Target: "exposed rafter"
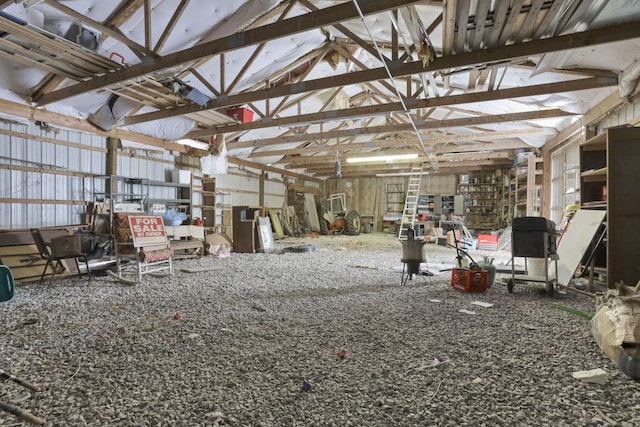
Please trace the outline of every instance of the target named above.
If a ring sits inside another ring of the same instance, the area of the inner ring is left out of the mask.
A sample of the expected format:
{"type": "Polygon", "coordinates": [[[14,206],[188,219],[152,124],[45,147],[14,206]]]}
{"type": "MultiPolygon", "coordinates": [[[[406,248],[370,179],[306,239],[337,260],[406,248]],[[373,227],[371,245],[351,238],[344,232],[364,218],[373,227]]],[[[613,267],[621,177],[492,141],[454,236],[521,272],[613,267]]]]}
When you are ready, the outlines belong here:
{"type": "MultiPolygon", "coordinates": [[[[247,141],[229,143],[227,148],[244,148],[266,146],[277,143],[283,143],[307,141],[322,140],[337,138],[344,138],[362,135],[407,132],[411,132],[413,128],[409,125],[395,125],[389,125],[343,130],[324,132],[313,134],[305,134],[247,141]]],[[[529,112],[494,115],[489,115],[456,119],[434,120],[416,124],[419,130],[438,129],[450,127],[458,127],[492,123],[498,123],[512,121],[531,120],[555,117],[569,116],[574,114],[555,109],[529,112]]]]}
{"type": "MultiPolygon", "coordinates": [[[[528,86],[484,92],[478,92],[427,99],[405,99],[406,104],[411,110],[463,104],[467,103],[516,98],[521,97],[583,90],[618,85],[618,78],[587,78],[540,85],[528,86]]],[[[298,125],[319,122],[351,119],[383,115],[393,112],[403,111],[403,105],[399,102],[314,113],[303,114],[289,117],[278,118],[242,124],[216,126],[209,129],[202,129],[191,132],[189,137],[196,138],[223,133],[243,131],[278,126],[298,125]]],[[[127,124],[137,123],[135,118],[126,121],[127,124]]]]}
{"type": "MultiPolygon", "coordinates": [[[[425,68],[421,61],[412,62],[404,64],[394,64],[391,71],[395,77],[417,74],[427,71],[443,71],[463,67],[469,67],[509,61],[513,59],[539,54],[595,45],[640,37],[640,23],[634,22],[579,33],[560,36],[550,39],[536,40],[515,45],[503,46],[436,58],[425,68]]],[[[265,99],[310,91],[327,89],[331,87],[348,85],[386,79],[387,75],[384,67],[371,69],[334,76],[329,79],[316,79],[293,85],[287,85],[265,90],[260,95],[260,99],[265,99]]],[[[136,123],[164,118],[177,115],[187,114],[203,108],[195,104],[190,104],[168,110],[148,113],[130,117],[128,123],[136,123]]],[[[235,95],[227,98],[211,100],[204,109],[210,109],[256,101],[257,94],[252,92],[235,95]]]]}
{"type": "MultiPolygon", "coordinates": [[[[332,7],[287,19],[283,21],[248,30],[202,44],[164,56],[153,61],[145,62],[132,66],[120,71],[97,77],[85,82],[77,84],[43,95],[41,99],[37,100],[40,105],[44,105],[55,102],[89,91],[97,89],[167,68],[172,67],[233,50],[316,28],[356,18],[360,16],[352,3],[344,3],[332,7]]],[[[360,7],[365,15],[384,11],[421,2],[418,0],[371,0],[360,7]]]]}

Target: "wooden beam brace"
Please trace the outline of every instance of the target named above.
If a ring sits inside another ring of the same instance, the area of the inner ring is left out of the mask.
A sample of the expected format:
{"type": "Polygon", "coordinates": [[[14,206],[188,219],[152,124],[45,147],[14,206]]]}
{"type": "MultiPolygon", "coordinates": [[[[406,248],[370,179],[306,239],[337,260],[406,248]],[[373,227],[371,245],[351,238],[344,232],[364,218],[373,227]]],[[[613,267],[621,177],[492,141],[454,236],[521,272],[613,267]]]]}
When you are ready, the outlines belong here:
{"type": "MultiPolygon", "coordinates": [[[[425,99],[405,99],[405,105],[412,110],[477,102],[489,101],[564,92],[576,91],[618,85],[618,78],[599,78],[595,77],[538,85],[503,89],[487,92],[478,92],[425,99]]],[[[284,126],[297,125],[384,115],[393,112],[400,112],[404,110],[401,102],[390,103],[370,106],[303,114],[284,118],[271,118],[261,121],[256,121],[249,123],[217,126],[206,129],[192,131],[188,137],[195,138],[230,132],[244,131],[277,126],[284,126]]],[[[127,125],[139,123],[136,119],[137,115],[124,120],[127,125]]],[[[236,105],[232,103],[228,105],[236,105]]]]}
{"type": "Polygon", "coordinates": [[[140,134],[128,131],[116,129],[108,132],[102,130],[94,126],[84,119],[75,118],[57,113],[52,112],[5,100],[0,100],[0,111],[6,114],[24,118],[33,121],[39,121],[66,128],[88,133],[127,140],[161,148],[171,151],[175,151],[183,153],[190,152],[186,146],[169,141],[140,134]]]}
{"type": "MultiPolygon", "coordinates": [[[[342,162],[342,172],[359,171],[384,171],[402,168],[412,164],[417,163],[416,159],[400,162],[395,162],[391,164],[385,163],[375,164],[357,165],[357,166],[346,164],[346,162],[342,162]]],[[[494,159],[496,160],[452,161],[437,161],[438,167],[448,167],[452,168],[461,167],[490,166],[508,165],[513,163],[508,159],[494,159]]],[[[321,165],[308,167],[301,166],[297,169],[305,169],[309,173],[320,173],[333,170],[333,164],[326,163],[321,165]]],[[[424,166],[431,169],[429,160],[424,160],[424,166]]]]}
{"type": "Polygon", "coordinates": [[[153,51],[157,53],[162,49],[172,31],[182,15],[188,4],[190,0],[181,0],[179,5],[178,5],[163,32],[153,48],[153,51]]]}
{"type": "MultiPolygon", "coordinates": [[[[332,26],[337,29],[343,34],[355,42],[361,47],[368,52],[375,58],[377,59],[379,58],[379,54],[375,47],[368,43],[344,26],[344,25],[337,23],[332,26]]],[[[320,9],[307,0],[298,0],[298,2],[302,4],[314,13],[320,9]]],[[[384,57],[387,62],[390,58],[384,57]]],[[[293,5],[296,2],[291,2],[293,5]]]]}
{"type": "MultiPolygon", "coordinates": [[[[640,37],[640,22],[632,22],[583,32],[559,36],[551,38],[463,53],[437,58],[425,67],[419,61],[402,64],[389,64],[391,73],[396,77],[425,72],[431,72],[503,62],[513,59],[562,50],[579,48],[640,37]]],[[[385,68],[383,67],[344,74],[328,78],[318,79],[272,88],[267,92],[246,93],[227,98],[211,100],[204,108],[194,103],[164,111],[148,113],[129,118],[137,123],[145,121],[161,119],[171,116],[191,113],[197,110],[219,108],[230,105],[236,105],[263,99],[283,96],[315,90],[323,90],[331,87],[342,86],[376,80],[384,80],[388,78],[385,68]]],[[[76,86],[55,91],[58,92],[68,90],[76,86]]]]}
{"type": "MultiPolygon", "coordinates": [[[[351,138],[356,136],[383,133],[414,132],[411,124],[405,124],[401,125],[395,124],[393,125],[374,126],[366,128],[364,127],[353,129],[341,130],[273,138],[246,141],[231,143],[227,145],[227,149],[238,148],[246,148],[262,146],[267,146],[272,144],[331,139],[336,138],[351,138]]],[[[539,110],[528,112],[470,117],[466,118],[435,120],[415,123],[418,129],[439,129],[451,127],[460,127],[473,126],[483,124],[542,119],[554,117],[564,117],[573,115],[575,114],[556,109],[551,110],[539,110]]]]}
{"type": "MultiPolygon", "coordinates": [[[[429,145],[439,145],[434,149],[434,153],[457,153],[469,151],[478,151],[523,148],[530,146],[523,142],[466,144],[462,145],[447,145],[463,141],[486,140],[497,140],[546,133],[544,128],[519,131],[484,132],[473,134],[455,135],[425,138],[425,142],[429,145]]],[[[418,145],[419,141],[415,138],[407,139],[390,139],[359,143],[324,145],[314,145],[302,148],[287,149],[283,150],[259,151],[255,150],[248,156],[252,158],[277,156],[313,154],[320,152],[337,152],[357,150],[367,150],[385,148],[397,148],[418,145]]]]}
{"type": "MultiPolygon", "coordinates": [[[[479,153],[451,153],[440,156],[436,159],[439,161],[447,161],[451,159],[458,161],[463,160],[478,160],[501,159],[510,159],[511,162],[514,157],[513,150],[504,150],[500,151],[479,153]]],[[[289,165],[294,168],[306,167],[312,164],[322,164],[328,162],[334,163],[336,158],[335,154],[330,155],[297,157],[286,157],[274,163],[289,165]]],[[[415,152],[415,150],[386,150],[371,152],[352,151],[350,150],[346,158],[353,157],[384,155],[399,155],[406,154],[410,152],[415,152]]],[[[431,160],[423,156],[422,161],[428,161],[431,160]]],[[[501,147],[497,143],[494,148],[497,150],[501,147]]],[[[408,162],[415,162],[416,158],[408,162]]],[[[433,154],[438,154],[436,149],[433,154]]]]}
{"type": "Polygon", "coordinates": [[[150,52],[152,48],[152,9],[151,0],[144,0],[144,15],[145,37],[145,46],[150,52]]]}
{"type": "Polygon", "coordinates": [[[85,23],[89,26],[96,29],[128,46],[134,53],[140,57],[148,56],[156,59],[157,55],[149,49],[129,39],[118,30],[101,24],[74,10],[64,5],[56,0],[43,0],[46,4],[80,22],[85,23]]]}
{"type": "MultiPolygon", "coordinates": [[[[306,14],[294,17],[278,22],[251,29],[208,42],[161,57],[153,61],[147,61],[127,68],[123,70],[96,77],[88,81],[80,83],[46,94],[38,101],[40,105],[56,102],[89,91],[97,89],[157,71],[218,54],[317,28],[357,18],[359,14],[352,2],[347,2],[306,14]]],[[[421,0],[370,0],[360,6],[362,13],[366,15],[385,11],[421,2],[421,0]]],[[[53,3],[58,1],[46,0],[53,3]]]]}
{"type": "Polygon", "coordinates": [[[304,180],[318,182],[322,184],[323,180],[310,176],[297,173],[283,169],[277,168],[259,163],[249,161],[237,158],[232,156],[228,156],[228,162],[235,165],[247,167],[269,172],[272,172],[289,176],[304,180]]]}
{"type": "MultiPolygon", "coordinates": [[[[446,167],[441,167],[436,170],[428,168],[425,163],[425,174],[429,176],[451,175],[468,174],[481,172],[494,171],[496,170],[496,166],[488,165],[490,166],[468,166],[446,167]]],[[[385,171],[347,171],[342,173],[342,179],[348,178],[369,177],[379,177],[399,175],[410,175],[411,171],[410,167],[402,168],[385,171]]],[[[314,176],[320,177],[331,178],[335,177],[335,173],[330,171],[325,171],[327,172],[315,173],[314,176]]]]}

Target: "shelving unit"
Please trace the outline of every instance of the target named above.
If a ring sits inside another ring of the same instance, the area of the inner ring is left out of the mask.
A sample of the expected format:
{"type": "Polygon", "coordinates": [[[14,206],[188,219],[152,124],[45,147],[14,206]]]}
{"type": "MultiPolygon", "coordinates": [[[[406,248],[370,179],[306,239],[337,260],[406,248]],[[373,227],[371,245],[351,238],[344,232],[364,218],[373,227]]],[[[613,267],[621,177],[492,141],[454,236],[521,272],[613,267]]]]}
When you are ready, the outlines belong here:
{"type": "Polygon", "coordinates": [[[418,201],[416,215],[430,215],[435,213],[436,195],[430,194],[423,194],[418,196],[418,201]]]}
{"type": "Polygon", "coordinates": [[[453,214],[458,215],[464,215],[464,209],[463,207],[464,203],[464,197],[461,195],[436,195],[435,213],[439,215],[443,214],[445,215],[449,215],[453,214]]]}
{"type": "Polygon", "coordinates": [[[500,196],[495,174],[487,174],[485,175],[474,175],[469,177],[469,182],[461,182],[458,187],[458,193],[464,197],[464,213],[466,226],[471,229],[482,230],[493,230],[499,228],[499,208],[500,196]]]}
{"type": "MultiPolygon", "coordinates": [[[[127,213],[148,213],[163,216],[166,209],[172,208],[187,215],[187,219],[182,223],[187,225],[191,223],[192,207],[192,188],[191,183],[177,183],[119,176],[100,176],[93,179],[94,196],[94,208],[92,214],[92,228],[99,234],[110,234],[112,238],[112,249],[118,247],[113,239],[116,232],[115,215],[120,212],[127,213]]],[[[171,247],[177,250],[190,250],[202,248],[202,243],[182,240],[178,237],[171,240],[171,247]]],[[[164,223],[169,229],[171,225],[164,223]]]]}
{"type": "Polygon", "coordinates": [[[543,174],[542,163],[543,159],[532,154],[521,161],[512,169],[511,174],[509,203],[512,208],[512,219],[522,216],[540,216],[542,209],[542,183],[543,174]]]}
{"type": "Polygon", "coordinates": [[[404,205],[405,199],[405,195],[404,184],[399,183],[397,184],[386,184],[386,215],[393,216],[402,216],[404,205]]]}
{"type": "Polygon", "coordinates": [[[584,142],[580,148],[580,191],[582,208],[593,209],[606,209],[607,233],[604,246],[606,264],[605,265],[608,285],[611,289],[619,282],[634,286],[640,278],[640,247],[638,243],[640,236],[640,199],[637,195],[637,182],[631,178],[637,174],[637,169],[640,162],[640,128],[630,127],[626,128],[612,128],[584,142]]]}
{"type": "Polygon", "coordinates": [[[215,178],[192,176],[191,181],[191,185],[193,198],[191,208],[194,217],[198,217],[202,219],[202,224],[205,228],[207,232],[214,232],[216,228],[216,182],[215,178]]]}
{"type": "Polygon", "coordinates": [[[510,193],[510,182],[511,178],[510,173],[510,169],[497,170],[497,179],[498,185],[497,189],[499,194],[499,223],[501,227],[511,224],[513,209],[510,193]]]}
{"type": "Polygon", "coordinates": [[[129,184],[133,186],[139,185],[142,189],[147,188],[148,194],[144,207],[144,212],[151,212],[154,204],[163,205],[168,209],[174,209],[178,212],[185,213],[188,218],[182,223],[191,224],[192,208],[192,198],[191,183],[179,183],[160,181],[154,181],[143,179],[130,179],[129,184]]]}

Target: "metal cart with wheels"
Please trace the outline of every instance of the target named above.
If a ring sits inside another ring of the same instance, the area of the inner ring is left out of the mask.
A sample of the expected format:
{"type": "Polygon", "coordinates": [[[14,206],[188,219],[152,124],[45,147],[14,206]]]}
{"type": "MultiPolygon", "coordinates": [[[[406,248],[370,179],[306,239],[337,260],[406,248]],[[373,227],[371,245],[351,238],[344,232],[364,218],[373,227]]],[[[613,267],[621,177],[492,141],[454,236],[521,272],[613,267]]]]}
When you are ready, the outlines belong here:
{"type": "Polygon", "coordinates": [[[538,282],[546,283],[546,288],[548,296],[553,296],[554,292],[554,286],[557,281],[558,273],[558,259],[556,243],[556,237],[555,222],[542,217],[525,216],[512,219],[511,262],[512,271],[511,277],[507,282],[507,291],[512,294],[515,283],[538,282]],[[527,258],[540,258],[544,259],[544,275],[539,276],[529,275],[529,271],[527,263],[527,258]],[[525,274],[521,275],[515,275],[514,257],[524,257],[525,261],[525,274]],[[555,277],[549,277],[549,260],[554,261],[555,267],[555,277]]]}

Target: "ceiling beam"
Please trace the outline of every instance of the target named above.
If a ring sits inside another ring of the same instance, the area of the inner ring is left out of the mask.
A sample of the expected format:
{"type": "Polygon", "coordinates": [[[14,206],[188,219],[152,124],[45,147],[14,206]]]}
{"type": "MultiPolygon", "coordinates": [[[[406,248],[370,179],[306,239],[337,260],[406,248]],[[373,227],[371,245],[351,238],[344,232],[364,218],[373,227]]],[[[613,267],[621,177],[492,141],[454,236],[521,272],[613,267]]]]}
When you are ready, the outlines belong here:
{"type": "MultiPolygon", "coordinates": [[[[425,142],[429,145],[442,144],[438,147],[437,152],[453,152],[505,149],[526,148],[530,146],[523,142],[469,144],[459,145],[445,145],[463,141],[486,140],[493,140],[543,134],[548,132],[544,129],[523,129],[525,130],[491,132],[459,135],[447,135],[439,137],[425,137],[425,142]],[[456,151],[449,148],[451,147],[457,148],[456,151]],[[474,147],[469,149],[466,147],[474,147]]],[[[416,137],[407,139],[390,139],[359,143],[323,145],[315,145],[307,147],[282,150],[260,151],[253,150],[249,158],[277,156],[282,155],[312,154],[320,152],[338,152],[356,150],[369,150],[378,148],[396,148],[416,145],[420,143],[416,137]]]]}
{"type": "MultiPolygon", "coordinates": [[[[117,83],[161,70],[233,50],[321,27],[358,18],[359,14],[352,2],[347,2],[306,14],[294,17],[278,22],[251,29],[197,45],[156,59],[152,61],[146,61],[119,71],[103,75],[44,95],[37,101],[40,105],[44,105],[62,100],[88,91],[95,90],[117,83]]],[[[370,0],[360,6],[362,13],[366,15],[385,11],[421,2],[421,0],[370,0]]]]}
{"type": "MultiPolygon", "coordinates": [[[[270,144],[296,142],[331,139],[336,138],[346,138],[379,133],[413,132],[413,128],[411,124],[407,124],[401,125],[395,124],[393,125],[388,125],[323,132],[245,141],[230,143],[227,146],[228,149],[239,148],[246,148],[272,145],[270,144]]],[[[475,125],[513,121],[532,120],[575,115],[570,113],[557,109],[550,110],[540,110],[529,112],[493,115],[487,115],[472,117],[455,119],[433,120],[422,122],[418,121],[415,126],[419,129],[438,129],[452,127],[474,126],[475,125]]]]}
{"type": "MultiPolygon", "coordinates": [[[[411,110],[418,109],[506,99],[555,93],[577,91],[618,85],[618,79],[593,77],[545,84],[495,90],[488,92],[476,92],[425,99],[405,98],[404,103],[411,110]]],[[[222,125],[193,131],[189,133],[188,138],[199,138],[224,133],[245,131],[271,127],[295,125],[369,117],[387,114],[391,112],[405,111],[402,102],[395,102],[380,105],[376,105],[304,114],[279,118],[266,118],[262,120],[242,124],[222,125]]],[[[136,119],[136,115],[125,120],[125,124],[129,125],[139,123],[136,119]]],[[[228,105],[235,105],[233,102],[228,105]]]]}
{"type": "Polygon", "coordinates": [[[158,40],[154,46],[153,51],[157,53],[162,49],[172,31],[182,15],[188,4],[190,0],[181,0],[179,5],[176,8],[173,14],[158,40]]]}
{"type": "MultiPolygon", "coordinates": [[[[366,163],[350,163],[342,161],[341,170],[365,170],[369,169],[376,170],[385,170],[390,168],[419,163],[429,164],[435,161],[439,166],[444,164],[451,165],[461,165],[466,166],[499,164],[504,165],[513,164],[513,159],[508,157],[498,157],[492,158],[486,157],[481,159],[477,156],[467,160],[454,158],[453,156],[441,157],[436,160],[423,156],[414,159],[396,160],[391,163],[382,161],[378,162],[373,161],[366,163]]],[[[316,162],[310,162],[306,164],[287,164],[284,169],[305,169],[308,171],[315,171],[325,169],[333,169],[335,164],[335,159],[331,162],[324,161],[316,162]]]]}
{"type": "Polygon", "coordinates": [[[158,56],[149,49],[137,43],[123,35],[119,30],[103,25],[72,9],[62,4],[56,0],[43,0],[47,5],[69,16],[75,20],[86,24],[119,41],[128,47],[139,57],[149,56],[154,58],[158,56]]]}
{"type": "MultiPolygon", "coordinates": [[[[570,49],[574,49],[640,37],[640,22],[633,22],[603,28],[522,43],[479,50],[436,58],[425,67],[421,61],[406,63],[389,63],[388,67],[394,77],[399,77],[426,72],[432,72],[476,66],[487,66],[488,64],[505,62],[517,58],[570,49]]],[[[138,115],[129,119],[138,122],[161,119],[171,116],[187,114],[204,109],[212,109],[232,105],[238,105],[258,100],[284,96],[299,93],[373,81],[389,79],[385,67],[371,69],[337,75],[330,78],[315,79],[290,85],[285,85],[260,91],[237,94],[237,95],[210,100],[204,108],[194,103],[165,110],[138,115]]],[[[72,90],[74,86],[57,91],[72,90]]]]}
{"type": "Polygon", "coordinates": [[[166,150],[184,153],[190,152],[189,148],[183,145],[170,141],[152,137],[128,131],[116,129],[107,132],[95,127],[86,120],[48,111],[9,101],[0,99],[0,111],[6,114],[24,118],[33,121],[39,121],[53,125],[93,134],[118,138],[151,146],[162,148],[166,150]]]}
{"type": "MultiPolygon", "coordinates": [[[[353,166],[342,161],[341,170],[343,174],[356,171],[370,171],[374,173],[392,171],[405,168],[411,170],[410,164],[416,164],[415,160],[404,162],[395,162],[391,164],[371,164],[353,166]]],[[[479,160],[447,161],[437,161],[437,168],[475,167],[478,166],[505,166],[513,163],[508,159],[496,159],[492,160],[479,160]]],[[[306,169],[306,173],[318,174],[335,172],[333,164],[323,164],[323,165],[305,168],[304,166],[297,169],[306,169]]],[[[434,169],[428,160],[424,162],[424,169],[434,169]]]]}
{"type": "MultiPolygon", "coordinates": [[[[489,165],[477,165],[475,166],[442,167],[436,170],[430,169],[423,172],[423,177],[442,175],[448,175],[471,174],[481,172],[493,172],[500,167],[489,165]]],[[[404,175],[409,176],[411,173],[411,167],[403,168],[385,171],[352,171],[342,172],[341,178],[345,179],[363,177],[367,177],[384,176],[388,174],[392,176],[396,175],[400,176],[404,175]]],[[[316,173],[315,176],[329,178],[335,178],[335,172],[329,171],[320,173],[316,173]]]]}
{"type": "Polygon", "coordinates": [[[317,182],[320,183],[325,182],[318,178],[289,171],[282,169],[269,166],[259,163],[249,161],[231,156],[229,156],[228,160],[230,164],[252,168],[269,172],[272,172],[289,176],[294,177],[298,179],[317,182]]]}
{"type": "MultiPolygon", "coordinates": [[[[374,58],[378,59],[380,54],[375,48],[375,47],[365,41],[358,36],[343,25],[339,23],[332,25],[346,36],[356,43],[365,50],[371,54],[374,58]]],[[[314,13],[320,9],[307,0],[298,0],[298,2],[302,4],[314,13]]],[[[390,60],[385,57],[385,60],[390,60]]],[[[290,2],[293,4],[294,2],[290,2]]]]}
{"type": "Polygon", "coordinates": [[[121,26],[125,22],[138,10],[142,7],[144,0],[124,0],[111,14],[105,21],[105,25],[111,26],[117,28],[121,26]]]}
{"type": "MultiPolygon", "coordinates": [[[[478,160],[501,159],[509,159],[510,162],[515,157],[513,150],[504,150],[502,151],[488,152],[480,153],[476,152],[466,153],[451,153],[439,156],[436,161],[461,160],[478,160]]],[[[334,164],[336,160],[335,153],[330,155],[318,156],[292,157],[286,157],[274,163],[283,164],[290,165],[294,169],[306,167],[315,164],[334,164]]],[[[349,153],[343,157],[345,158],[362,157],[366,156],[374,157],[377,155],[401,155],[416,151],[412,150],[392,150],[390,151],[383,151],[372,153],[349,153]]],[[[434,160],[425,156],[415,159],[406,161],[401,163],[409,163],[418,161],[427,162],[434,160]]],[[[496,149],[499,149],[499,144],[496,144],[496,149]]]]}
{"type": "Polygon", "coordinates": [[[151,0],[144,0],[144,16],[145,42],[145,46],[148,50],[152,49],[152,12],[151,0]]]}

